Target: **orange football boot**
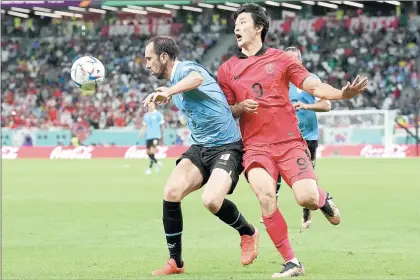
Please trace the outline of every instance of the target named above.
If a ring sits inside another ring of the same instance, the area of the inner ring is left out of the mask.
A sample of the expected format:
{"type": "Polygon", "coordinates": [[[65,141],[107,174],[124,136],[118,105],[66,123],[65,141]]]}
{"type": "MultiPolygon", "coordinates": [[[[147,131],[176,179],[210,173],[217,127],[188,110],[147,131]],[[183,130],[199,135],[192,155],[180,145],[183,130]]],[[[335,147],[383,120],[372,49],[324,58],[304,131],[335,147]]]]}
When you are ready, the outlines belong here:
{"type": "Polygon", "coordinates": [[[184,261],[182,264],[182,268],[178,268],[174,259],[169,259],[167,263],[165,264],[163,268],[160,269],[153,272],[152,275],[155,276],[161,276],[175,274],[183,274],[184,272],[184,261]]]}
{"type": "Polygon", "coordinates": [[[254,261],[258,254],[259,242],[259,231],[257,228],[253,228],[255,229],[255,233],[251,236],[247,235],[242,235],[241,238],[241,245],[240,243],[241,251],[241,261],[242,265],[248,265],[252,263],[254,261]]]}

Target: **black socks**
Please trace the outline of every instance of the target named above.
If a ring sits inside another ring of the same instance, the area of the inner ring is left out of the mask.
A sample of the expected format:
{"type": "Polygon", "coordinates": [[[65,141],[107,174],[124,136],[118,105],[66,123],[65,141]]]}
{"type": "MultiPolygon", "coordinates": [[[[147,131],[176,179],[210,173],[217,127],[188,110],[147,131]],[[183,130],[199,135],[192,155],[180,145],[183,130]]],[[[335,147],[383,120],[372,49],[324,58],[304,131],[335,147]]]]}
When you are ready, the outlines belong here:
{"type": "Polygon", "coordinates": [[[226,199],[224,199],[223,203],[219,211],[215,214],[218,218],[238,231],[240,235],[250,235],[252,236],[255,232],[254,228],[249,224],[241,214],[234,203],[226,199]]]}
{"type": "Polygon", "coordinates": [[[181,240],[183,228],[183,222],[180,202],[170,202],[163,200],[163,223],[167,242],[167,246],[170,254],[170,258],[174,259],[178,267],[181,268],[182,266],[182,259],[181,255],[182,249],[182,240],[181,240]]]}
{"type": "Polygon", "coordinates": [[[157,163],[157,161],[155,157],[155,154],[148,154],[148,155],[150,159],[149,169],[150,168],[152,168],[153,164],[156,163],[157,163]]]}

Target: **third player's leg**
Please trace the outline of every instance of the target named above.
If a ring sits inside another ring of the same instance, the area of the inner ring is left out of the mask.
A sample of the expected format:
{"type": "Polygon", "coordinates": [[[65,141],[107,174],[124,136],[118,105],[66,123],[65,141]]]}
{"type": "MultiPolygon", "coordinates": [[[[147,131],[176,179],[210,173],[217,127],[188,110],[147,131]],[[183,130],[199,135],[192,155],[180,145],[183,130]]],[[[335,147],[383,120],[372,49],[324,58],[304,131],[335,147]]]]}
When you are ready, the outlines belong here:
{"type": "MultiPolygon", "coordinates": [[[[315,170],[316,160],[316,156],[318,144],[318,140],[306,140],[307,145],[310,153],[310,157],[312,164],[312,166],[315,170]]],[[[302,227],[303,229],[307,229],[311,226],[312,222],[312,212],[311,210],[307,208],[303,208],[302,219],[302,227]]]]}
{"type": "Polygon", "coordinates": [[[291,186],[297,203],[303,207],[312,210],[320,209],[329,221],[331,223],[336,225],[340,223],[340,215],[338,209],[332,201],[328,194],[321,188],[317,185],[317,178],[313,169],[309,151],[306,145],[303,141],[295,141],[288,144],[288,146],[284,146],[285,151],[283,154],[283,158],[278,163],[279,170],[287,184],[291,186]]]}

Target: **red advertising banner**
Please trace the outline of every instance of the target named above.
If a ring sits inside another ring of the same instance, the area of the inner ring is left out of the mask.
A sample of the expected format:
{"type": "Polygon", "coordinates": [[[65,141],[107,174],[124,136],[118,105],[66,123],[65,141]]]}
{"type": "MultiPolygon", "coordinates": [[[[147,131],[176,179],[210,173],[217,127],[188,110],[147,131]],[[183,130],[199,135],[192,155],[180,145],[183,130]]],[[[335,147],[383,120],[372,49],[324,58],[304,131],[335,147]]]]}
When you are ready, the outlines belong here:
{"type": "Polygon", "coordinates": [[[397,158],[416,157],[416,145],[393,145],[389,147],[385,147],[384,145],[320,145],[317,150],[317,157],[353,157],[376,158],[397,158]]]}
{"type": "MultiPolygon", "coordinates": [[[[92,159],[109,158],[132,159],[144,159],[148,158],[145,146],[117,147],[88,147],[84,146],[78,147],[14,147],[2,146],[2,159],[92,159]]],[[[317,152],[317,158],[328,157],[348,157],[379,158],[403,158],[416,156],[416,145],[395,145],[386,148],[382,145],[319,145],[317,152]]],[[[186,146],[161,146],[157,148],[156,158],[160,159],[165,158],[177,158],[189,148],[186,146]]]]}
{"type": "Polygon", "coordinates": [[[270,25],[270,31],[273,32],[277,30],[281,32],[298,32],[319,31],[325,26],[344,26],[352,33],[357,31],[362,32],[360,31],[368,32],[377,31],[383,28],[386,29],[395,29],[398,27],[399,23],[398,17],[393,16],[385,17],[372,17],[360,16],[358,17],[348,18],[340,20],[329,17],[317,17],[312,19],[290,18],[283,20],[273,20],[270,25]]]}
{"type": "MultiPolygon", "coordinates": [[[[2,159],[18,159],[22,158],[33,159],[81,159],[104,158],[138,159],[147,158],[146,148],[141,146],[121,147],[96,147],[92,146],[68,147],[6,147],[2,147],[2,159]]],[[[156,158],[160,159],[165,158],[175,158],[179,156],[189,148],[185,146],[162,146],[157,148],[156,158]]]]}

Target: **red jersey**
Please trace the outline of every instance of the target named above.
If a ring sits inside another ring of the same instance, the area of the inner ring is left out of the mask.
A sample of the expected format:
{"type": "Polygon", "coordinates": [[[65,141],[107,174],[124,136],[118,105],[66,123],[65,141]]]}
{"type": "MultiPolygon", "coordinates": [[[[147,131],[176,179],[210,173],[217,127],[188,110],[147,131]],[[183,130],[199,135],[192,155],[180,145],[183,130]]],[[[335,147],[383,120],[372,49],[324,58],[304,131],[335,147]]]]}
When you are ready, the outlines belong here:
{"type": "Polygon", "coordinates": [[[251,113],[243,113],[240,118],[240,127],[245,148],[252,145],[262,145],[278,143],[301,138],[298,122],[294,108],[289,98],[289,81],[299,87],[310,74],[296,59],[285,52],[277,49],[266,48],[264,44],[255,56],[249,57],[241,53],[231,58],[220,66],[218,72],[218,81],[227,98],[229,105],[234,105],[248,99],[253,99],[259,103],[257,114],[251,113]]]}

